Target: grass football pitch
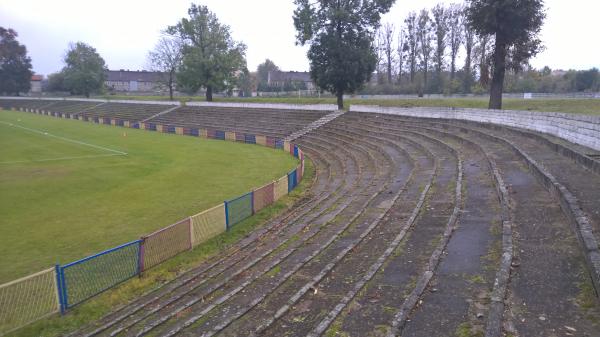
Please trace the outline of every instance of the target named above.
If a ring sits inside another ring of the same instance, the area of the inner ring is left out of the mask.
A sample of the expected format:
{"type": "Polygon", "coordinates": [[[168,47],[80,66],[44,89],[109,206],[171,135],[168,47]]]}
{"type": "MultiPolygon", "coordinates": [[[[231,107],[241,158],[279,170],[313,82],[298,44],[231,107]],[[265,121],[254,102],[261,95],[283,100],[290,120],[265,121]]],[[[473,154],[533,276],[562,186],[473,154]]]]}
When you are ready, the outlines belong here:
{"type": "Polygon", "coordinates": [[[0,111],[0,257],[0,283],[33,273],[58,263],[66,263],[135,239],[236,196],[276,179],[293,169],[297,164],[296,160],[282,151],[260,146],[101,125],[13,111],[0,111]]]}

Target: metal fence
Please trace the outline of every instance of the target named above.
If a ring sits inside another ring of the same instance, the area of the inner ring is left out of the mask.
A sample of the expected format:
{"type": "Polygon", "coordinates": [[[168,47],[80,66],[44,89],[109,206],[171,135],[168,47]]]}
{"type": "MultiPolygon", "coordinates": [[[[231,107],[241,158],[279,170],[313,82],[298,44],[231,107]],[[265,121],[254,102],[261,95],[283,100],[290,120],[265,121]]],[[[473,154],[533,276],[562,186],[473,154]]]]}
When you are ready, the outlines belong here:
{"type": "Polygon", "coordinates": [[[29,323],[55,313],[59,312],[60,304],[59,306],[57,280],[55,268],[51,268],[40,272],[5,284],[0,286],[0,335],[6,333],[23,326],[29,323]]]}
{"type": "Polygon", "coordinates": [[[275,198],[274,191],[274,183],[272,182],[264,186],[253,191],[253,208],[254,212],[258,212],[265,207],[273,203],[275,198]]]}
{"type": "Polygon", "coordinates": [[[289,191],[288,184],[288,175],[286,175],[275,181],[274,186],[274,200],[276,201],[280,199],[282,197],[288,194],[288,189],[289,191]]]}
{"type": "Polygon", "coordinates": [[[70,308],[139,274],[140,270],[140,248],[141,240],[137,240],[59,267],[59,292],[63,310],[70,308]]]}
{"type": "Polygon", "coordinates": [[[296,175],[297,169],[294,170],[288,174],[288,193],[292,191],[297,185],[297,173],[296,175]]]}
{"type": "Polygon", "coordinates": [[[255,138],[255,143],[259,145],[265,146],[267,145],[266,136],[258,135],[256,135],[255,138]]]}
{"type": "Polygon", "coordinates": [[[192,246],[195,246],[226,231],[226,226],[225,207],[223,203],[191,217],[191,224],[192,228],[191,235],[192,246]]]}
{"type": "MultiPolygon", "coordinates": [[[[5,284],[0,285],[0,336],[46,316],[65,311],[157,265],[218,235],[262,209],[272,204],[295,188],[303,176],[304,164],[304,155],[298,147],[288,142],[270,137],[242,133],[159,125],[151,123],[140,123],[117,119],[91,117],[72,114],[51,113],[57,117],[63,116],[98,123],[208,138],[212,138],[251,143],[282,149],[300,159],[300,164],[295,170],[275,181],[162,229],[136,240],[65,265],[60,265],[5,284]]],[[[29,109],[34,113],[51,115],[49,112],[29,109]]]]}
{"type": "Polygon", "coordinates": [[[256,144],[256,139],[255,135],[249,134],[245,134],[245,142],[251,144],[256,144]]]}
{"type": "Polygon", "coordinates": [[[227,229],[231,228],[231,227],[249,217],[253,215],[254,212],[253,207],[253,192],[251,192],[231,200],[225,202],[225,212],[227,229]]]}
{"type": "Polygon", "coordinates": [[[182,252],[192,248],[191,233],[191,220],[188,218],[177,223],[162,229],[142,238],[140,256],[140,271],[144,271],[165,261],[182,252]]]}

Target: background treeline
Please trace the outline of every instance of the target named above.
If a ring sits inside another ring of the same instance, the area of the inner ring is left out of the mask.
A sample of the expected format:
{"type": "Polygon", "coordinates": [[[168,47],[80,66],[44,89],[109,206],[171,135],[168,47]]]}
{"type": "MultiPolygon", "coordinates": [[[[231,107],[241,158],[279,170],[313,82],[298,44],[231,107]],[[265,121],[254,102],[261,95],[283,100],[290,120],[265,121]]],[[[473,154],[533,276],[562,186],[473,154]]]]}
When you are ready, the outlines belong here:
{"type": "MultiPolygon", "coordinates": [[[[382,25],[375,36],[378,59],[376,73],[361,93],[370,94],[483,94],[488,92],[492,73],[494,37],[477,35],[468,24],[464,5],[454,4],[447,5],[439,4],[432,8],[409,13],[400,24],[388,23],[382,25]]],[[[517,45],[508,52],[505,92],[536,92],[555,93],[593,91],[600,91],[600,75],[597,68],[579,71],[575,70],[561,71],[548,68],[536,69],[531,67],[523,56],[523,52],[528,46],[517,45]]]]}

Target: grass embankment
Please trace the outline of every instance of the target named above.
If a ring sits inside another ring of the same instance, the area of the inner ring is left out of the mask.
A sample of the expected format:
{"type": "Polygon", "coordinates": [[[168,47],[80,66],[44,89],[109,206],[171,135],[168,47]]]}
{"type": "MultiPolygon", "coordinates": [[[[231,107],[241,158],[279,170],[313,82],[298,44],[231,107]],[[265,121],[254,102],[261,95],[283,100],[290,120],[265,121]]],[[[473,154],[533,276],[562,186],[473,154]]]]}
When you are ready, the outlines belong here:
{"type": "Polygon", "coordinates": [[[259,146],[100,125],[12,111],[0,111],[0,257],[0,284],[51,267],[57,262],[64,264],[135,239],[251,190],[280,177],[294,168],[299,161],[283,152],[259,146]],[[114,150],[128,153],[122,156],[114,150]]]}
{"type": "Polygon", "coordinates": [[[32,324],[9,335],[11,337],[52,337],[61,336],[68,332],[73,331],[100,318],[113,310],[138,297],[155,289],[185,272],[208,260],[217,258],[235,243],[253,231],[263,226],[271,219],[283,213],[302,198],[310,188],[314,179],[315,171],[312,163],[307,156],[304,179],[293,192],[249,218],[236,225],[228,232],[222,234],[200,245],[191,251],[183,253],[148,271],[140,278],[135,278],[76,307],[61,318],[57,315],[32,324]]]}
{"type": "MultiPolygon", "coordinates": [[[[518,110],[573,113],[600,115],[600,100],[596,99],[504,99],[503,109],[508,110],[518,110]]],[[[370,99],[352,98],[345,101],[346,106],[354,105],[373,105],[403,107],[446,107],[469,108],[478,108],[487,109],[489,101],[487,97],[475,97],[471,98],[439,98],[391,99],[370,99]]],[[[254,97],[252,98],[214,98],[218,102],[274,103],[301,104],[336,104],[335,98],[304,98],[282,97],[254,97]]],[[[168,100],[167,96],[104,96],[101,98],[112,99],[159,100],[168,100]]],[[[176,97],[176,100],[189,101],[204,101],[204,97],[193,96],[195,97],[176,97]]]]}

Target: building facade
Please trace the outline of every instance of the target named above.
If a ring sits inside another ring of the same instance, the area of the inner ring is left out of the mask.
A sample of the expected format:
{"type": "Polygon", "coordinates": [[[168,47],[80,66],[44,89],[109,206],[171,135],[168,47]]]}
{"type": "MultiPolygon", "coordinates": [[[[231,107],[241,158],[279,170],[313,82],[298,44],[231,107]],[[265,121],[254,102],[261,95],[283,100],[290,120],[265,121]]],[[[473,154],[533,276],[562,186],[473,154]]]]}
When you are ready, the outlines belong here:
{"type": "Polygon", "coordinates": [[[315,88],[314,84],[312,80],[309,72],[298,72],[292,71],[288,72],[278,71],[269,71],[267,83],[269,87],[274,88],[283,88],[290,85],[290,84],[296,87],[302,87],[303,90],[314,90],[315,88]]]}
{"type": "Polygon", "coordinates": [[[158,72],[143,71],[131,71],[122,69],[117,71],[111,70],[106,71],[106,76],[105,85],[109,91],[122,92],[149,92],[162,93],[169,90],[164,83],[164,79],[167,74],[158,72]]]}
{"type": "Polygon", "coordinates": [[[42,86],[43,76],[41,75],[32,75],[30,82],[31,86],[30,91],[30,93],[33,93],[38,94],[42,92],[42,86]]]}

